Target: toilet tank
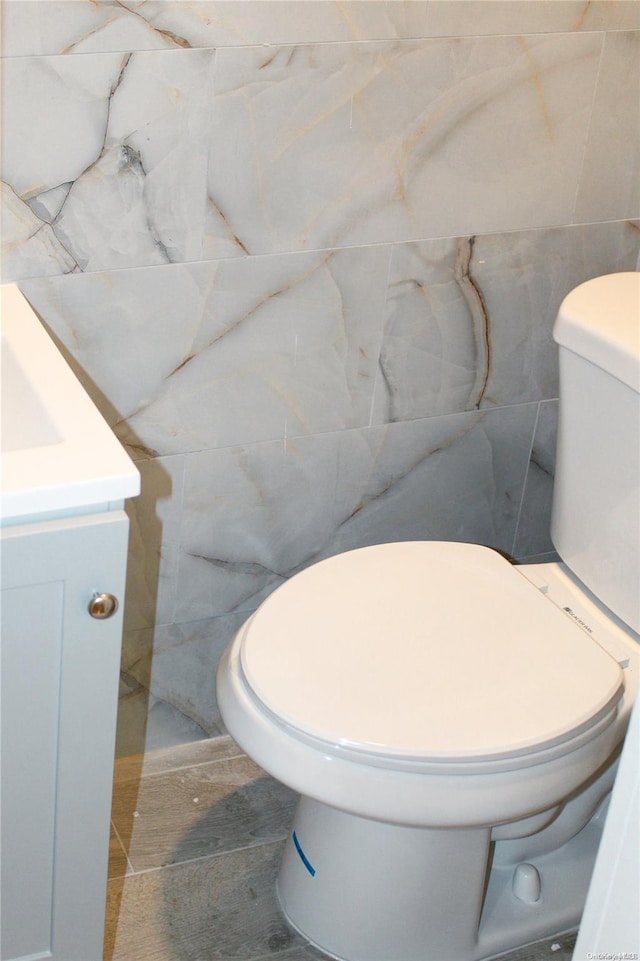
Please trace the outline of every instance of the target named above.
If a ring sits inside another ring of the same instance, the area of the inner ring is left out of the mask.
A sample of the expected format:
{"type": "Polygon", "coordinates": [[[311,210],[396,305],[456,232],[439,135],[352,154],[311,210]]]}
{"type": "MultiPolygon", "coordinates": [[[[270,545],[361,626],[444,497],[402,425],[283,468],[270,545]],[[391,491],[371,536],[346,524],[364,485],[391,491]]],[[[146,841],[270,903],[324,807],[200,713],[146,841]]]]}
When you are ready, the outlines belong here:
{"type": "Polygon", "coordinates": [[[582,583],[633,630],[640,631],[640,273],[619,273],[592,279],[572,291],[562,303],[554,329],[554,338],[559,346],[560,388],[559,427],[551,531],[553,543],[560,556],[582,583]]]}

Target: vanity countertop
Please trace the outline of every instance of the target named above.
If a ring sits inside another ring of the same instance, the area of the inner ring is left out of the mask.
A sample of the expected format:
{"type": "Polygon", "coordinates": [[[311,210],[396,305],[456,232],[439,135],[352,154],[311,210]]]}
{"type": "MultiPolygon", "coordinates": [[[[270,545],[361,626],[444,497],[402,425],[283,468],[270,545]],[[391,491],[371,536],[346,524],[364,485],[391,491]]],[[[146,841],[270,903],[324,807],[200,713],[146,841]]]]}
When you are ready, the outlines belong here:
{"type": "Polygon", "coordinates": [[[0,517],[3,526],[42,517],[101,508],[137,494],[140,488],[139,473],[104,419],[81,385],[26,299],[14,283],[1,287],[1,466],[0,517]]]}

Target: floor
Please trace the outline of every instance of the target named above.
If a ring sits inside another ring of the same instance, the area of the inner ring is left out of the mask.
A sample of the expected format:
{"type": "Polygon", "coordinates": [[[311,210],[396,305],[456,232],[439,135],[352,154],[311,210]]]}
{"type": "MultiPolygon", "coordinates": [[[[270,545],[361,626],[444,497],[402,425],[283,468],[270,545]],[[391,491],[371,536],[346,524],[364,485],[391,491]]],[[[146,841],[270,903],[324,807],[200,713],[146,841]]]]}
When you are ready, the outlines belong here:
{"type": "MultiPolygon", "coordinates": [[[[267,775],[242,753],[228,736],[165,748],[116,760],[104,961],[320,961],[326,957],[289,928],[279,912],[274,893],[274,878],[295,805],[296,795],[267,775]]],[[[500,961],[570,961],[576,936],[570,935],[532,945],[503,957],[500,961]]]]}

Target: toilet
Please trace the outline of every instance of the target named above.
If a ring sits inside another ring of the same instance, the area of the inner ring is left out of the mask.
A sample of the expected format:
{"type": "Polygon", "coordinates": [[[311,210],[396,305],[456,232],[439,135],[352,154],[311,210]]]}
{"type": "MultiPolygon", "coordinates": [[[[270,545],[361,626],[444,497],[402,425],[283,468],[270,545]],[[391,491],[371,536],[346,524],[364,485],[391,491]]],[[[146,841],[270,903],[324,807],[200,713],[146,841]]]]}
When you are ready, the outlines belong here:
{"type": "Polygon", "coordinates": [[[217,676],[218,703],[229,733],[261,767],[301,795],[277,880],[278,899],[289,924],[329,956],[346,961],[478,961],[578,927],[636,688],[640,663],[640,273],[620,273],[590,280],[565,297],[554,328],[560,363],[560,418],[551,535],[561,562],[516,566],[495,550],[475,544],[417,541],[368,546],[329,558],[304,569],[273,592],[242,627],[221,659],[217,676]]]}

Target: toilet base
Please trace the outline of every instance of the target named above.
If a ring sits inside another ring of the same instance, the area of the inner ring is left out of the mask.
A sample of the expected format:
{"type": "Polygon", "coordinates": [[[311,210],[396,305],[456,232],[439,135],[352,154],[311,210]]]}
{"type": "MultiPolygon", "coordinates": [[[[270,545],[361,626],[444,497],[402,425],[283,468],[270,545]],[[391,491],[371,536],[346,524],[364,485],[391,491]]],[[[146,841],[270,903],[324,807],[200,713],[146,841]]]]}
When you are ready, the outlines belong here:
{"type": "Polygon", "coordinates": [[[480,961],[544,938],[575,929],[579,923],[601,833],[601,824],[595,819],[562,848],[533,860],[520,871],[515,886],[521,897],[514,895],[514,864],[490,868],[492,853],[489,829],[426,829],[387,824],[351,815],[303,797],[299,803],[291,834],[286,845],[277,884],[278,897],[285,916],[300,934],[333,958],[350,961],[480,961]],[[532,900],[536,893],[535,872],[542,882],[538,900],[532,900]]]}

